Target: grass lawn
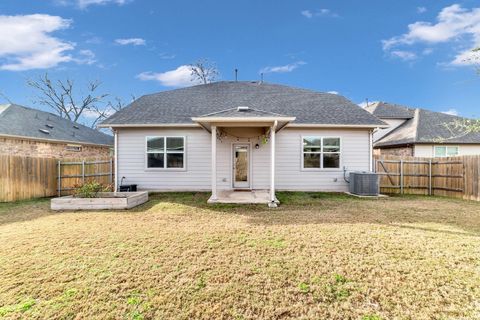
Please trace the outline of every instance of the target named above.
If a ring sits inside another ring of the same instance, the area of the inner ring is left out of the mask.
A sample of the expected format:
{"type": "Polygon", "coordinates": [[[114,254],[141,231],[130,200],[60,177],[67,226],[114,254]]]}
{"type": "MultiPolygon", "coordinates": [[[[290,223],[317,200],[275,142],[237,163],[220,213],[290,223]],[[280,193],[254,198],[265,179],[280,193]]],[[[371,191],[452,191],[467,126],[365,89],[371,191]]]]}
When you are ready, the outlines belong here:
{"type": "Polygon", "coordinates": [[[378,200],[367,200],[332,194],[306,193],[279,193],[281,207],[272,210],[262,206],[205,205],[208,195],[203,193],[155,194],[148,203],[134,210],[114,212],[50,212],[48,200],[0,204],[0,318],[77,319],[276,319],[289,318],[320,319],[480,319],[480,204],[453,199],[418,197],[400,197],[378,200]]]}

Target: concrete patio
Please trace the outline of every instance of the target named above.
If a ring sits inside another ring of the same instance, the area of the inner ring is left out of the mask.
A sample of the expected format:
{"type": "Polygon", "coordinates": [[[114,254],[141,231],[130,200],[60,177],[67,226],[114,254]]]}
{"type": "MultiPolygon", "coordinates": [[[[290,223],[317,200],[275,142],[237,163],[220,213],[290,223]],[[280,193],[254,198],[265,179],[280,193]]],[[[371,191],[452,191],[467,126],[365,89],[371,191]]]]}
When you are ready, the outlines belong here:
{"type": "MultiPolygon", "coordinates": [[[[270,203],[270,195],[269,190],[225,190],[217,192],[217,199],[210,198],[207,203],[222,203],[245,204],[269,204],[269,206],[273,206],[270,203]]],[[[275,198],[275,206],[279,204],[279,200],[275,198]]]]}

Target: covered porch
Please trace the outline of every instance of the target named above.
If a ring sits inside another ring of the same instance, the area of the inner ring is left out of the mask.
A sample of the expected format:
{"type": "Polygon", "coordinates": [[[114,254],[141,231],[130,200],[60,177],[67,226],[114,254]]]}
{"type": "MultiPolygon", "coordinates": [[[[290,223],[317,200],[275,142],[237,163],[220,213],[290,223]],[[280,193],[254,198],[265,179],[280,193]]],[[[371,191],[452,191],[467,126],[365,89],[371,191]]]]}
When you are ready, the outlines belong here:
{"type": "Polygon", "coordinates": [[[245,107],[239,107],[219,112],[191,118],[211,134],[211,186],[212,194],[207,203],[233,203],[246,204],[250,203],[267,204],[271,207],[276,207],[278,203],[275,193],[275,164],[276,134],[295,118],[245,107]]]}

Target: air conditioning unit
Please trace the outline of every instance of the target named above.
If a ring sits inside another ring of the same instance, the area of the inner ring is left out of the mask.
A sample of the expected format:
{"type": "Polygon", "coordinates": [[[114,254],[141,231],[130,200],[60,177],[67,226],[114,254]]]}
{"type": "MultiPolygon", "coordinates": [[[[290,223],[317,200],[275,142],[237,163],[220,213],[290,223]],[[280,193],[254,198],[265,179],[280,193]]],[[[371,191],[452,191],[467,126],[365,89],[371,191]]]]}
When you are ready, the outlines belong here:
{"type": "Polygon", "coordinates": [[[365,196],[379,196],[379,177],[376,173],[370,172],[351,172],[349,176],[349,192],[356,195],[365,196]]]}

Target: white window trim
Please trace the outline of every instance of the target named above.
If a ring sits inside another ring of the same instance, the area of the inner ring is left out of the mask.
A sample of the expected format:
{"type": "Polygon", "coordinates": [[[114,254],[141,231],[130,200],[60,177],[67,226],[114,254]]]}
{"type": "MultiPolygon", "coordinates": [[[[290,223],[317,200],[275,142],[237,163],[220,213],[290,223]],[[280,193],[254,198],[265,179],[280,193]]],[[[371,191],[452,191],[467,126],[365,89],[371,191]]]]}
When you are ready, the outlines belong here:
{"type": "Polygon", "coordinates": [[[187,171],[186,165],[187,149],[187,145],[186,136],[180,136],[158,135],[150,135],[145,137],[144,159],[144,163],[145,171],[187,171]],[[148,138],[158,138],[160,137],[164,138],[164,155],[169,153],[174,154],[183,153],[183,168],[166,168],[167,162],[167,157],[164,157],[164,168],[154,167],[148,167],[148,153],[157,153],[155,152],[148,152],[148,138]],[[183,152],[174,152],[170,151],[170,152],[166,150],[167,146],[167,138],[182,138],[184,143],[184,148],[183,152]]]}
{"type": "Polygon", "coordinates": [[[338,136],[327,136],[311,134],[312,135],[302,135],[300,138],[300,155],[301,171],[318,171],[335,172],[342,171],[343,163],[343,141],[342,137],[338,136]],[[321,152],[312,152],[315,153],[320,154],[320,168],[304,168],[304,150],[303,141],[305,137],[316,137],[321,139],[321,152]],[[326,152],[327,153],[339,153],[339,168],[323,168],[323,155],[325,152],[323,152],[323,138],[334,138],[339,139],[340,143],[340,152],[326,152]]]}
{"type": "Polygon", "coordinates": [[[460,154],[460,146],[458,145],[433,145],[433,156],[442,158],[459,156],[460,154]],[[439,155],[436,154],[436,148],[438,147],[445,147],[445,156],[439,155]],[[457,148],[457,154],[455,155],[448,155],[448,148],[457,148]]]}

